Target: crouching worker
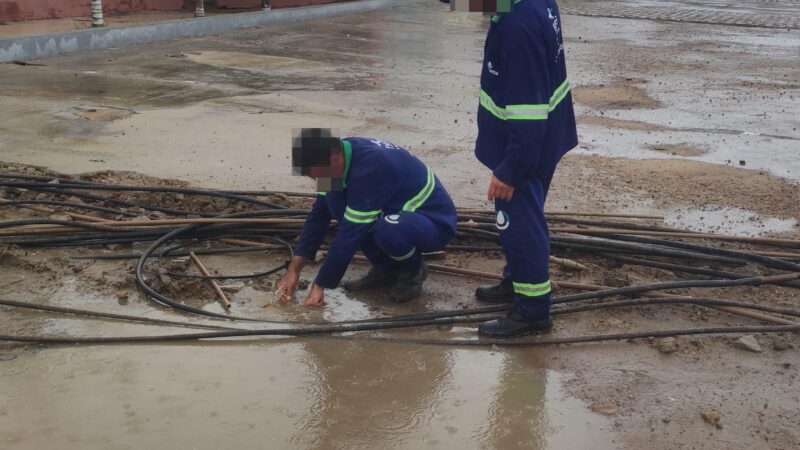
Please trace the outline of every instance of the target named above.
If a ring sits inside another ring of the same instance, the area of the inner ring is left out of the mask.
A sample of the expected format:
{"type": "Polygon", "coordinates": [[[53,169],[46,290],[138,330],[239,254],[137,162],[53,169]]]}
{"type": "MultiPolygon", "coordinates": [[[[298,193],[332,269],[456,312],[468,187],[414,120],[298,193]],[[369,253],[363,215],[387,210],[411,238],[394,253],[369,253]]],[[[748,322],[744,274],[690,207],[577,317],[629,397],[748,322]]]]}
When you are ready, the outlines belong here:
{"type": "Polygon", "coordinates": [[[324,129],[304,129],[294,140],[292,154],[294,173],[316,179],[319,193],[294,248],[294,255],[278,287],[279,300],[287,302],[294,298],[301,270],[309,260],[313,260],[327,232],[332,219],[338,220],[338,228],[328,250],[327,255],[304,302],[304,306],[320,306],[324,304],[324,291],[338,286],[355,252],[360,249],[373,265],[365,276],[345,283],[342,287],[352,291],[377,287],[391,287],[390,299],[401,304],[420,295],[428,271],[420,253],[442,250],[455,235],[456,213],[453,202],[431,169],[405,149],[379,139],[357,138],[338,139],[324,129]]]}

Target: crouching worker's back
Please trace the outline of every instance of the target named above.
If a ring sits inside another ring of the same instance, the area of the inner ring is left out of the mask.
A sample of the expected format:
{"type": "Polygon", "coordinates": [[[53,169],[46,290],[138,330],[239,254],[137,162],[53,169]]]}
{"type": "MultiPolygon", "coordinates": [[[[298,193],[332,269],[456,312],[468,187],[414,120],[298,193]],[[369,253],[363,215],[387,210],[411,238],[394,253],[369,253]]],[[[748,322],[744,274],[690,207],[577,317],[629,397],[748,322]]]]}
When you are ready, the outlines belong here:
{"type": "Polygon", "coordinates": [[[292,157],[295,174],[310,177],[317,181],[318,195],[294,248],[294,255],[278,287],[281,302],[293,300],[301,270],[309,260],[313,260],[333,219],[339,224],[324,261],[304,302],[307,307],[324,305],[324,289],[337,288],[355,252],[360,249],[373,265],[365,276],[344,283],[344,289],[357,290],[381,287],[391,288],[389,299],[402,304],[419,296],[428,271],[420,253],[442,250],[455,235],[456,213],[452,200],[431,169],[404,148],[378,139],[350,137],[342,139],[332,136],[326,129],[303,129],[300,135],[295,137],[292,157]]]}

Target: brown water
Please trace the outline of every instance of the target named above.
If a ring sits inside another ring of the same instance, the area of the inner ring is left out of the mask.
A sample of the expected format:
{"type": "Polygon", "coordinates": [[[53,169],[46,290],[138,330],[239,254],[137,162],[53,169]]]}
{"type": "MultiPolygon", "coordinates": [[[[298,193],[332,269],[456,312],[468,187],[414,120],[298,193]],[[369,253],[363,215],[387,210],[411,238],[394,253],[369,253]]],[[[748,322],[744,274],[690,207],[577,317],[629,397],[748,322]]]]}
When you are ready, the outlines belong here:
{"type": "Polygon", "coordinates": [[[395,448],[612,448],[605,418],[589,413],[583,403],[566,397],[561,390],[562,374],[541,368],[535,351],[494,351],[370,344],[316,339],[303,342],[214,344],[71,348],[53,348],[22,354],[10,361],[0,362],[0,446],[6,449],[169,448],[395,448]]]}
{"type": "MultiPolygon", "coordinates": [[[[165,345],[22,347],[0,344],[0,449],[179,448],[423,448],[613,448],[606,418],[590,412],[585,404],[562,392],[562,382],[570,375],[543,368],[546,349],[473,349],[379,343],[318,337],[306,339],[251,339],[165,345]]],[[[455,278],[433,274],[426,286],[426,297],[406,305],[392,305],[378,292],[353,297],[340,290],[327,290],[327,306],[322,310],[269,303],[272,294],[248,279],[238,292],[229,293],[235,314],[278,320],[348,320],[434,309],[451,309],[474,288],[474,283],[454,283],[455,278]]],[[[79,274],[61,274],[58,282],[36,288],[46,275],[17,267],[6,267],[9,294],[13,299],[156,318],[190,320],[170,310],[156,308],[130,285],[130,300],[122,303],[102,283],[111,284],[126,272],[118,261],[98,261],[79,274]]],[[[0,334],[105,336],[188,333],[196,330],[157,327],[1,308],[0,334]]],[[[280,262],[281,255],[268,255],[204,256],[209,270],[244,273],[280,262]]],[[[475,327],[456,326],[384,332],[384,336],[475,339],[475,327]]],[[[191,304],[220,312],[212,294],[198,293],[191,304]]],[[[355,276],[365,268],[356,264],[347,276],[355,276]]],[[[312,277],[316,269],[310,266],[303,276],[312,277]]]]}

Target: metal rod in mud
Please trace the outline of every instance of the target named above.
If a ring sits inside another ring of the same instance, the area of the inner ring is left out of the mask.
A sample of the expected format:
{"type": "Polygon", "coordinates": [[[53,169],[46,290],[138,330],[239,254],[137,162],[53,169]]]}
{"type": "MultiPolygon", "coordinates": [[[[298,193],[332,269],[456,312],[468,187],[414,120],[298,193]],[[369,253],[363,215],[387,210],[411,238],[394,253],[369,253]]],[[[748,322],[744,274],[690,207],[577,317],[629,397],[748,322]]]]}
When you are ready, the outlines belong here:
{"type": "MultiPolygon", "coordinates": [[[[789,325],[796,324],[796,322],[766,314],[745,310],[741,308],[722,306],[708,306],[710,307],[733,314],[778,324],[785,325],[789,325]]],[[[502,280],[503,276],[499,274],[445,266],[433,264],[428,264],[428,268],[434,271],[459,275],[474,276],[491,279],[502,280]]],[[[568,282],[562,281],[554,281],[553,283],[556,288],[561,288],[592,291],[627,289],[631,290],[642,287],[633,286],[629,288],[614,288],[607,286],[568,282]]],[[[753,277],[746,280],[755,283],[754,279],[758,279],[760,283],[769,284],[774,284],[786,281],[795,280],[800,278],[800,274],[788,274],[772,277],[753,277]]],[[[646,292],[642,295],[649,296],[669,297],[678,295],[662,293],[656,294],[646,292]]],[[[362,261],[368,261],[365,257],[356,255],[353,260],[362,261]]],[[[593,299],[598,297],[586,294],[586,299],[593,299]]]]}
{"type": "Polygon", "coordinates": [[[584,235],[629,235],[648,236],[675,237],[695,239],[704,239],[746,243],[754,243],[780,246],[785,245],[800,248],[800,240],[792,239],[768,238],[744,237],[693,232],[672,232],[618,229],[590,228],[585,229],[570,227],[549,227],[550,232],[566,233],[584,235]]]}
{"type": "MultiPolygon", "coordinates": [[[[74,219],[76,219],[91,222],[104,222],[108,220],[92,216],[69,212],[66,211],[62,213],[74,219]]],[[[41,206],[31,205],[20,205],[20,207],[31,210],[39,212],[43,212],[49,214],[55,214],[57,213],[54,209],[41,206]]]]}
{"type": "MultiPolygon", "coordinates": [[[[231,307],[231,304],[227,297],[224,293],[215,279],[211,278],[207,278],[207,279],[217,294],[223,307],[227,311],[229,311],[231,307]]],[[[189,250],[189,255],[202,274],[208,277],[212,276],[195,253],[195,252],[189,250]]]]}
{"type": "MultiPolygon", "coordinates": [[[[617,213],[582,212],[555,211],[546,211],[544,215],[555,216],[573,216],[596,217],[621,218],[647,219],[658,220],[664,220],[665,216],[651,215],[644,215],[617,213]]],[[[457,213],[470,214],[476,214],[495,215],[497,211],[472,208],[457,208],[457,213]]]]}
{"type": "MultiPolygon", "coordinates": [[[[0,341],[23,342],[61,345],[114,344],[135,344],[173,342],[242,337],[277,336],[312,336],[359,331],[369,331],[390,328],[407,328],[412,326],[437,325],[452,323],[447,320],[430,320],[420,324],[413,324],[398,322],[387,324],[375,324],[307,327],[290,329],[242,330],[165,335],[96,337],[84,337],[20,336],[0,335],[0,341]]],[[[346,337],[350,339],[384,342],[441,345],[488,346],[492,345],[517,346],[552,345],[659,337],[708,334],[776,333],[800,332],[800,325],[769,326],[731,326],[634,332],[603,335],[594,335],[524,339],[488,339],[470,340],[394,338],[390,337],[346,337]]]]}

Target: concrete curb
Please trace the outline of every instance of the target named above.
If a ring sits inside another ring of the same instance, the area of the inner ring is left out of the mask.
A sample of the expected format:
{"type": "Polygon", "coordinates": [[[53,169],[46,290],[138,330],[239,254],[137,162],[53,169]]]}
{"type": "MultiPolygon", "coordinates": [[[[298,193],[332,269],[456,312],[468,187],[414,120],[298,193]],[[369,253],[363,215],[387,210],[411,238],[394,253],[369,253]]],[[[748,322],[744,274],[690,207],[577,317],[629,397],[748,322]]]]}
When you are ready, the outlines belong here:
{"type": "Polygon", "coordinates": [[[126,46],[156,41],[218,33],[270,24],[310,20],[331,16],[364,12],[414,2],[410,0],[363,0],[350,2],[298,8],[283,9],[272,11],[229,14],[209,17],[166,22],[122,28],[110,28],[88,29],[34,36],[0,39],[0,62],[23,61],[71,52],[126,46]]]}

